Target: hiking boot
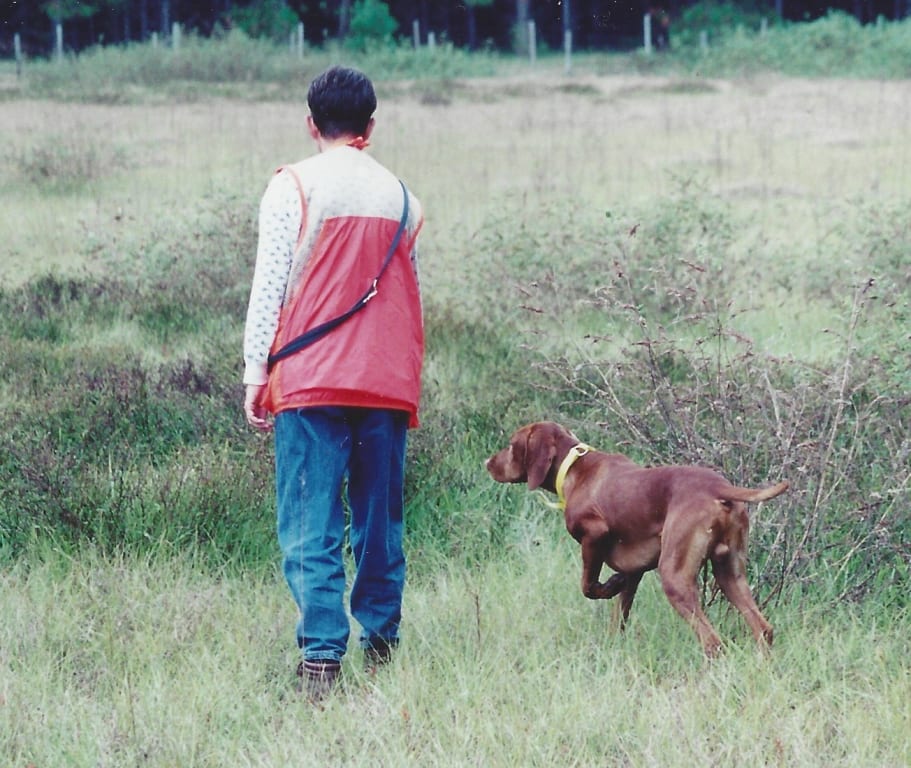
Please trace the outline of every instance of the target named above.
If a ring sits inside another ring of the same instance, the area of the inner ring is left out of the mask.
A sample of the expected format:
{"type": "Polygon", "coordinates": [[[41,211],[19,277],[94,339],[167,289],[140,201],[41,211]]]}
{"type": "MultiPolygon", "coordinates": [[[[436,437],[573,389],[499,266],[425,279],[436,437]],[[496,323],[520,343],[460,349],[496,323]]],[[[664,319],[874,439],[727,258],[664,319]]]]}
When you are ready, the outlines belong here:
{"type": "Polygon", "coordinates": [[[328,660],[303,660],[298,664],[297,675],[302,678],[300,689],[302,693],[305,693],[309,702],[315,704],[319,703],[329,695],[335,686],[340,675],[341,666],[340,662],[328,660]]]}

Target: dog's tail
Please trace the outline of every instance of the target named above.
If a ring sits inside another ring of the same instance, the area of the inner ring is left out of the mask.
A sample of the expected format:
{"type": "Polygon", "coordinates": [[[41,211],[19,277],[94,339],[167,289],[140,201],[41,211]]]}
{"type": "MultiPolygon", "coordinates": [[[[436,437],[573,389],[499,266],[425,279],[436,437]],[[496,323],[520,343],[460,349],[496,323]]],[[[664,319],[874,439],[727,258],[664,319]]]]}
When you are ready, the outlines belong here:
{"type": "Polygon", "coordinates": [[[752,489],[742,488],[735,486],[729,486],[722,491],[722,498],[728,501],[751,502],[759,502],[768,500],[778,496],[789,488],[789,484],[786,480],[775,485],[761,489],[752,489]]]}

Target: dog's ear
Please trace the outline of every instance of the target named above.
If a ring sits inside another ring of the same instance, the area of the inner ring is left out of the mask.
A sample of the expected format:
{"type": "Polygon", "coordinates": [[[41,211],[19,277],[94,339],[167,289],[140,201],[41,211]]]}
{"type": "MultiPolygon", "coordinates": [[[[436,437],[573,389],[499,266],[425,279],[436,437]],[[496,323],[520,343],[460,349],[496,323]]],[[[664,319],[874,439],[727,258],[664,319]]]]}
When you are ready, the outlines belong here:
{"type": "Polygon", "coordinates": [[[527,470],[527,480],[529,489],[537,489],[542,485],[550,469],[556,454],[556,445],[552,437],[539,430],[532,429],[528,434],[525,451],[525,458],[527,470]]]}

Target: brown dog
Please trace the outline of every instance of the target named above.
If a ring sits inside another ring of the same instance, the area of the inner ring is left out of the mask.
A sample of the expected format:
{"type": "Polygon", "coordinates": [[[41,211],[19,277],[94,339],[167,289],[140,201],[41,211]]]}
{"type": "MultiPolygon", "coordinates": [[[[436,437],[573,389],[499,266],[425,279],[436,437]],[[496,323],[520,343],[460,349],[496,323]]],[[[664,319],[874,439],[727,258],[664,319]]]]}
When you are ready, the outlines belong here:
{"type": "Polygon", "coordinates": [[[745,504],[774,498],[789,488],[786,481],[760,491],[736,487],[712,470],[694,466],[666,466],[645,469],[622,455],[600,453],[581,443],[569,430],[551,421],[525,425],[512,436],[509,446],[489,458],[485,466],[495,481],[506,483],[526,482],[531,489],[541,488],[556,493],[564,511],[567,530],[581,545],[583,566],[581,590],[589,599],[609,599],[619,594],[623,627],[627,620],[638,585],[645,572],[657,568],[663,589],[674,608],[694,629],[708,657],[718,654],[722,642],[700,606],[697,583],[698,573],[706,561],[711,560],[715,578],[723,593],[745,618],[762,649],[772,645],[773,629],[762,615],[751,594],[745,572],[749,521],[745,504]],[[604,582],[598,581],[604,563],[617,572],[604,582]]]}

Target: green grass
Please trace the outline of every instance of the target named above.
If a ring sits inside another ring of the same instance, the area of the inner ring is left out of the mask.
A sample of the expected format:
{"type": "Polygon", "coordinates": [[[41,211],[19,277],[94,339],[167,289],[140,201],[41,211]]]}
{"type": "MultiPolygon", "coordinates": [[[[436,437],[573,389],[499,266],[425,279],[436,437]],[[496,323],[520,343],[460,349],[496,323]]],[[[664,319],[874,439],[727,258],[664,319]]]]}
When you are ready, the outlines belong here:
{"type": "Polygon", "coordinates": [[[910,760],[908,665],[910,620],[906,610],[886,618],[872,605],[821,608],[794,600],[776,603],[767,610],[777,629],[777,644],[769,660],[757,655],[746,627],[719,604],[708,609],[728,642],[727,654],[713,663],[704,662],[694,639],[647,577],[629,630],[621,635],[612,630],[609,605],[588,603],[577,590],[578,553],[534,505],[519,505],[505,552],[495,560],[469,568],[442,561],[413,578],[406,595],[406,640],[393,666],[373,678],[363,675],[357,651],[345,662],[343,687],[320,711],[294,694],[293,607],[277,574],[205,573],[186,555],[163,560],[103,558],[87,553],[77,560],[24,563],[2,573],[0,648],[7,673],[0,683],[0,751],[9,765],[252,765],[515,766],[590,765],[669,766],[714,765],[899,766],[910,760]]]}
{"type": "Polygon", "coordinates": [[[705,26],[694,19],[681,30],[679,56],[696,71],[709,75],[722,74],[729,76],[735,73],[750,76],[766,72],[775,72],[792,76],[836,76],[860,78],[907,78],[911,71],[908,55],[911,50],[911,23],[907,19],[894,23],[861,24],[851,15],[842,11],[832,11],[827,15],[810,23],[779,23],[770,25],[765,35],[759,35],[759,21],[754,19],[752,29],[741,26],[705,26]],[[698,46],[698,36],[702,30],[709,30],[709,52],[705,52],[698,46]]]}
{"type": "MultiPolygon", "coordinates": [[[[108,105],[171,101],[193,102],[216,96],[258,101],[305,97],[309,81],[319,72],[342,59],[355,59],[363,68],[383,72],[389,80],[413,78],[424,79],[492,75],[499,65],[496,54],[469,53],[446,43],[432,50],[425,47],[415,52],[409,45],[372,48],[368,53],[359,53],[330,45],[308,49],[303,59],[289,52],[287,47],[247,36],[238,29],[225,36],[209,39],[191,35],[184,36],[178,49],[150,44],[133,44],[126,46],[95,46],[62,62],[41,60],[26,62],[22,76],[11,89],[13,94],[66,101],[82,101],[108,105]]],[[[9,94],[0,90],[0,98],[9,94]]]]}

